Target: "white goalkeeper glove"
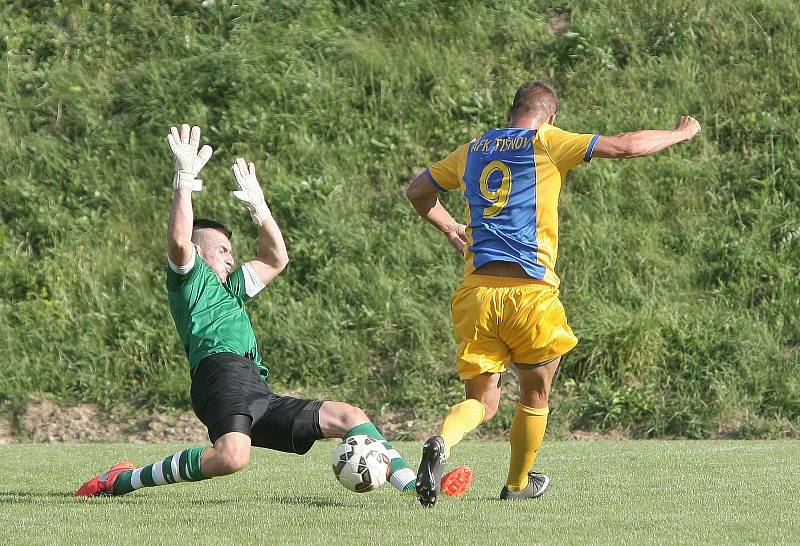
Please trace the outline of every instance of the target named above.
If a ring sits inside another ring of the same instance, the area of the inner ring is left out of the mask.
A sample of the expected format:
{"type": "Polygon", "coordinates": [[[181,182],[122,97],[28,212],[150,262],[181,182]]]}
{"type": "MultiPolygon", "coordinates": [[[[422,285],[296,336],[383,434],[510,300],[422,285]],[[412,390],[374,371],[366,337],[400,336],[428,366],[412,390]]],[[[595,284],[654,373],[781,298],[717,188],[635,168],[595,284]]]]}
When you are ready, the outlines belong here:
{"type": "Polygon", "coordinates": [[[202,180],[196,178],[199,172],[210,158],[212,154],[212,149],[208,144],[199,149],[201,130],[197,125],[191,127],[187,124],[181,124],[180,131],[175,127],[171,127],[167,140],[175,158],[176,172],[173,182],[174,191],[180,188],[188,188],[194,191],[202,191],[202,180]]]}
{"type": "Polygon", "coordinates": [[[246,163],[243,158],[238,158],[231,168],[240,190],[232,192],[234,196],[246,205],[255,224],[261,226],[263,221],[272,217],[270,210],[267,206],[263,192],[256,177],[254,163],[246,163]]]}

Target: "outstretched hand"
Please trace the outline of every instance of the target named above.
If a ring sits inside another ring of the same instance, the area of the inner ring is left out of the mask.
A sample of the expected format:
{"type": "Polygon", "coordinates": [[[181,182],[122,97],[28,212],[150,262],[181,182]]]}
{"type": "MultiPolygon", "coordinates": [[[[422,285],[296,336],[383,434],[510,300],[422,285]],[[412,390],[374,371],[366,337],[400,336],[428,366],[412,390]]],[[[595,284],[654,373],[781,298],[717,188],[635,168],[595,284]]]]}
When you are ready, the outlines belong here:
{"type": "Polygon", "coordinates": [[[263,191],[256,177],[255,166],[252,162],[248,163],[242,158],[238,158],[231,168],[240,190],[232,192],[235,197],[246,205],[254,222],[260,227],[264,220],[271,218],[271,213],[266,203],[263,191]]]}
{"type": "Polygon", "coordinates": [[[173,182],[173,189],[188,188],[198,192],[202,189],[202,180],[197,179],[197,175],[213,154],[212,146],[206,145],[199,149],[201,130],[197,125],[191,127],[187,124],[182,124],[179,131],[176,127],[171,127],[170,132],[167,136],[167,141],[172,151],[175,160],[176,172],[173,182]]]}
{"type": "Polygon", "coordinates": [[[701,131],[701,127],[698,121],[694,118],[690,116],[680,116],[675,128],[675,130],[685,133],[688,140],[692,139],[701,131]]]}

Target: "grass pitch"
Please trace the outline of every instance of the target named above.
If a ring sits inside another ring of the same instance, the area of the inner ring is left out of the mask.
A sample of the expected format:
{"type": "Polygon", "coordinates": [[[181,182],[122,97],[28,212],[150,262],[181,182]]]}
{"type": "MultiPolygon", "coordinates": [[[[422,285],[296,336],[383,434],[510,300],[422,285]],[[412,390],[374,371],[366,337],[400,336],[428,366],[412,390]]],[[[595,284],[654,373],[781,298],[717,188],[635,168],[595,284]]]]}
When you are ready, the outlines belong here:
{"type": "MultiPolygon", "coordinates": [[[[422,509],[413,496],[401,495],[388,485],[376,492],[360,495],[346,491],[334,481],[328,465],[333,442],[321,442],[306,456],[293,456],[256,449],[250,466],[238,475],[192,484],[183,484],[143,490],[122,498],[76,499],[70,495],[85,479],[126,457],[137,464],[151,462],[186,446],[168,445],[16,445],[0,447],[0,544],[79,544],[83,543],[170,544],[242,543],[251,544],[462,544],[557,543],[562,544],[719,543],[800,543],[800,517],[797,510],[800,488],[800,442],[720,441],[599,441],[595,442],[546,442],[536,468],[553,477],[553,489],[537,501],[501,502],[497,497],[505,476],[508,447],[505,443],[467,442],[458,447],[450,465],[469,464],[476,470],[472,489],[462,498],[443,497],[434,509],[422,509]]],[[[398,446],[416,464],[420,446],[401,442],[398,446]]]]}

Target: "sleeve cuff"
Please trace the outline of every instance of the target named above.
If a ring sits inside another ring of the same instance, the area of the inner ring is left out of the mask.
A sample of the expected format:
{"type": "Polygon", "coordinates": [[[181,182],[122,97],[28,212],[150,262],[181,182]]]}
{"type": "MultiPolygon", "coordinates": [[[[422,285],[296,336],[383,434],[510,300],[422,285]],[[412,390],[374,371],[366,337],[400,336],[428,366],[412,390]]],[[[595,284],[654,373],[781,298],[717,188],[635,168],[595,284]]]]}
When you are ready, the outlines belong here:
{"type": "Polygon", "coordinates": [[[583,158],[583,162],[588,162],[592,159],[592,155],[597,141],[600,137],[600,134],[595,134],[591,139],[587,148],[587,150],[583,158]]]}
{"type": "Polygon", "coordinates": [[[247,296],[251,298],[258,294],[258,293],[267,286],[260,277],[253,266],[250,262],[247,262],[242,265],[242,270],[244,278],[245,290],[247,296]]]}
{"type": "Polygon", "coordinates": [[[190,259],[188,263],[181,266],[174,264],[168,256],[168,263],[171,270],[176,273],[180,275],[185,275],[190,272],[193,268],[195,264],[196,252],[194,245],[192,245],[192,254],[190,259]]]}
{"type": "Polygon", "coordinates": [[[431,184],[436,187],[439,191],[445,192],[449,191],[447,189],[443,187],[435,181],[431,173],[430,172],[430,168],[427,168],[425,172],[426,175],[431,184]]]}

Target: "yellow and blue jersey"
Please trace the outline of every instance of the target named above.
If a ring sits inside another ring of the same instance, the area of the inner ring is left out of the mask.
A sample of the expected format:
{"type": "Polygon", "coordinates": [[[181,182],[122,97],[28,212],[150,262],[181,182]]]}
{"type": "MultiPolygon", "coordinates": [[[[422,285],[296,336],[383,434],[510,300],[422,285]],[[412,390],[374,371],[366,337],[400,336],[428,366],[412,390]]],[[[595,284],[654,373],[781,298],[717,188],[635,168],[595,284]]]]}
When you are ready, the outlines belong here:
{"type": "Polygon", "coordinates": [[[557,209],[562,183],[567,172],[583,161],[589,161],[599,135],[570,133],[549,124],[543,124],[536,130],[513,128],[493,129],[457,149],[443,160],[431,165],[426,172],[431,182],[442,191],[460,188],[465,196],[468,216],[465,276],[491,261],[512,262],[522,267],[530,277],[558,288],[559,280],[554,270],[558,248],[558,220],[557,209]]]}

